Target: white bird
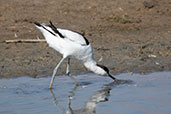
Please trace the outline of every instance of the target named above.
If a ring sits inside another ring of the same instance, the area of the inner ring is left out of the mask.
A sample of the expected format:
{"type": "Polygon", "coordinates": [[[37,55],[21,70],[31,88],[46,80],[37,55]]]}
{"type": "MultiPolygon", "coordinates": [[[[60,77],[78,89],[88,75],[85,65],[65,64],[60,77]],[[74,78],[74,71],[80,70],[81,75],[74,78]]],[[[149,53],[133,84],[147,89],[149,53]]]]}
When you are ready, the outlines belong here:
{"type": "Polygon", "coordinates": [[[54,49],[58,52],[63,55],[63,57],[57,65],[53,71],[52,77],[51,80],[49,87],[51,90],[55,77],[56,73],[59,67],[66,58],[68,59],[66,71],[66,74],[71,77],[72,80],[75,81],[76,85],[80,85],[79,84],[70,74],[69,65],[70,67],[70,58],[74,58],[80,60],[82,64],[83,63],[86,68],[92,71],[97,74],[102,75],[106,75],[115,80],[116,78],[111,75],[107,67],[97,64],[95,60],[94,59],[93,53],[93,49],[91,45],[87,39],[81,34],[77,32],[74,32],[70,30],[65,29],[57,28],[53,25],[51,21],[50,20],[50,24],[45,24],[43,23],[41,24],[37,22],[35,22],[36,27],[41,31],[46,40],[50,47],[54,49]]]}

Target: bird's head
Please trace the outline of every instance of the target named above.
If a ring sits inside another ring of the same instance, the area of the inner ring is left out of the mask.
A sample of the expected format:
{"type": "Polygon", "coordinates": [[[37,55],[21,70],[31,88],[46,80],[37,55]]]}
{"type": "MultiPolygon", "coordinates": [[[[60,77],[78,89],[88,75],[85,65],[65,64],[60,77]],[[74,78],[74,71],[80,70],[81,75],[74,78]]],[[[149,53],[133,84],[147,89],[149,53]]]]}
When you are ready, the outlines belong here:
{"type": "Polygon", "coordinates": [[[108,68],[106,66],[98,64],[96,64],[101,70],[102,71],[101,75],[106,75],[113,79],[114,80],[116,80],[116,78],[111,75],[108,68]]]}

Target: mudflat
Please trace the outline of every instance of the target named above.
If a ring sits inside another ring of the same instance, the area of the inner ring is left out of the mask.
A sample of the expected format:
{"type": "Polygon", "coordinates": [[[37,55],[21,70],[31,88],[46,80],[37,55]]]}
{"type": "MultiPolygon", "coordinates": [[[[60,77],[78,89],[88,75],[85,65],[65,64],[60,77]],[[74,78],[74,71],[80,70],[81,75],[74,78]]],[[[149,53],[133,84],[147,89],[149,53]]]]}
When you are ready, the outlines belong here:
{"type": "MultiPolygon", "coordinates": [[[[0,77],[33,76],[31,77],[42,76],[50,76],[54,68],[61,58],[61,55],[47,45],[46,42],[42,43],[5,43],[5,40],[26,39],[45,39],[33,24],[36,21],[42,23],[48,23],[50,19],[56,27],[70,29],[84,34],[86,38],[90,41],[94,49],[94,55],[97,61],[109,67],[110,71],[114,74],[117,74],[127,72],[145,73],[155,71],[171,70],[171,0],[146,0],[145,2],[141,0],[107,0],[109,1],[103,0],[96,1],[88,0],[84,1],[74,0],[49,0],[51,1],[41,0],[32,1],[28,0],[17,0],[13,1],[9,0],[0,0],[0,7],[0,77]]],[[[88,72],[80,62],[72,59],[71,64],[71,73],[76,74],[83,72],[88,72]]],[[[59,75],[65,73],[66,61],[60,68],[58,73],[59,75]]]]}

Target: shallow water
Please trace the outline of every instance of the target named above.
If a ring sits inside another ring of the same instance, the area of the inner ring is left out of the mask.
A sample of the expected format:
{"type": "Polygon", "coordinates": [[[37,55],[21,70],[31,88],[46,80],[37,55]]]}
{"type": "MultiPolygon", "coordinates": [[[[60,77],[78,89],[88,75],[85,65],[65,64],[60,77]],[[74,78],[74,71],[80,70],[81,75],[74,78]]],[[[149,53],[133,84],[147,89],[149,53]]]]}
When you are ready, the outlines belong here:
{"type": "Polygon", "coordinates": [[[115,77],[123,80],[118,80],[114,82],[109,78],[103,77],[98,76],[94,74],[86,74],[80,75],[75,77],[77,81],[82,85],[75,88],[74,83],[70,78],[66,76],[62,76],[56,77],[52,92],[48,89],[50,78],[37,78],[23,77],[12,79],[0,79],[0,114],[56,114],[105,114],[147,114],[145,113],[154,114],[167,114],[171,113],[171,72],[159,72],[146,75],[132,74],[134,75],[126,74],[122,74],[115,77]]]}

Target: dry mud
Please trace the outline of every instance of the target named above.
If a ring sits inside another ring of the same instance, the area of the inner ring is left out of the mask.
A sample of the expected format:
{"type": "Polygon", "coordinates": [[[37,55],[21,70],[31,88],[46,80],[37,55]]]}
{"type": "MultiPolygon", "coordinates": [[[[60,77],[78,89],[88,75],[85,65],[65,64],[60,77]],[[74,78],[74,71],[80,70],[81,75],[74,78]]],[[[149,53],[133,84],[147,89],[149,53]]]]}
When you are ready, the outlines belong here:
{"type": "MultiPolygon", "coordinates": [[[[43,36],[35,27],[33,23],[35,21],[47,23],[50,19],[57,27],[65,28],[84,33],[87,38],[91,43],[94,49],[94,53],[96,60],[102,59],[101,64],[108,66],[112,73],[115,74],[126,72],[132,72],[145,73],[155,71],[171,70],[171,0],[146,0],[146,2],[139,0],[107,0],[88,0],[84,1],[76,0],[51,0],[47,2],[46,0],[38,0],[34,1],[26,0],[17,0],[13,1],[9,0],[1,0],[0,3],[0,71],[0,77],[29,76],[35,77],[38,76],[47,76],[51,75],[54,68],[61,58],[61,55],[54,50],[48,47],[47,43],[5,43],[4,40],[25,39],[37,39],[38,37],[43,40],[43,36]]],[[[72,60],[72,66],[71,71],[75,74],[83,72],[88,72],[78,61],[72,60]]],[[[66,64],[64,63],[61,67],[58,74],[65,73],[66,64]]]]}

